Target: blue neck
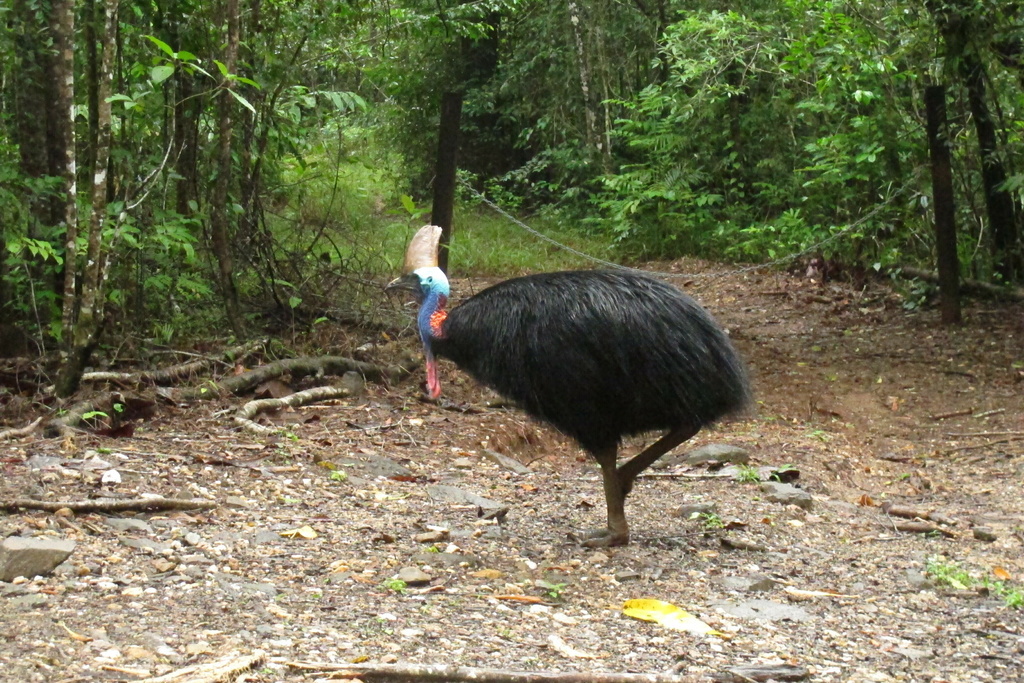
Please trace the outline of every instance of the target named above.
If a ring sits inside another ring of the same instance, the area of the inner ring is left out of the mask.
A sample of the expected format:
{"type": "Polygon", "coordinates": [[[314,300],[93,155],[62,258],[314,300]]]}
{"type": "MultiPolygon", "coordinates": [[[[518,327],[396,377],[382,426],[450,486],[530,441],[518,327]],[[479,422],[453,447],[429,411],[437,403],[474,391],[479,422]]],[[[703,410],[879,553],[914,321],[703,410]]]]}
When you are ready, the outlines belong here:
{"type": "Polygon", "coordinates": [[[431,318],[433,314],[439,310],[443,309],[447,302],[447,295],[437,290],[429,290],[426,294],[422,302],[417,315],[417,324],[419,333],[422,341],[426,349],[430,350],[431,341],[435,336],[431,326],[431,318]]]}

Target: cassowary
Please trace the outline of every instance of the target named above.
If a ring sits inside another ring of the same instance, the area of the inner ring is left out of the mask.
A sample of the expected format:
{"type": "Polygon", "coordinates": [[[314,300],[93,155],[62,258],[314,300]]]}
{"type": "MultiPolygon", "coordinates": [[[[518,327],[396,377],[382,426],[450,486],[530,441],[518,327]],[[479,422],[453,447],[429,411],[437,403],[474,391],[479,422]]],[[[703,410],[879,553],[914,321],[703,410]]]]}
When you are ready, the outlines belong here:
{"type": "Polygon", "coordinates": [[[596,459],[601,468],[607,508],[607,528],[592,533],[583,544],[592,547],[625,545],[630,538],[623,505],[636,477],[660,457],[711,423],[744,408],[750,395],[744,366],[726,335],[705,310],[675,287],[637,273],[611,271],[572,271],[537,274],[508,280],[486,289],[448,311],[449,284],[436,259],[441,227],[425,226],[418,231],[407,249],[404,275],[389,284],[388,289],[410,289],[421,303],[416,321],[425,352],[428,393],[435,399],[441,394],[435,357],[446,357],[481,382],[575,440],[596,459]],[[617,465],[617,450],[623,436],[656,430],[668,430],[662,438],[625,463],[617,465]]]}

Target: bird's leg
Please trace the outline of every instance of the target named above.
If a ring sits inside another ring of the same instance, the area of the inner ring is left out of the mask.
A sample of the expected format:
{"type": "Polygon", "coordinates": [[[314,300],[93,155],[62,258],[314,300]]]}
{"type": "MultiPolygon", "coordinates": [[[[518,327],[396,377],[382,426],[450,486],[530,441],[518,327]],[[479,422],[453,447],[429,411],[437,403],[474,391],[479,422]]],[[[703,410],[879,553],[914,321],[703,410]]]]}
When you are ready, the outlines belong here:
{"type": "Polygon", "coordinates": [[[601,467],[607,508],[607,528],[595,530],[587,535],[582,545],[589,547],[605,547],[627,545],[629,538],[629,532],[624,511],[625,492],[620,479],[620,475],[616,465],[616,457],[617,447],[613,446],[594,455],[601,467]]]}
{"type": "Polygon", "coordinates": [[[632,489],[635,478],[662,456],[683,442],[692,437],[699,431],[699,427],[683,426],[670,431],[652,445],[617,468],[617,479],[622,488],[622,499],[626,497],[632,489]]]}

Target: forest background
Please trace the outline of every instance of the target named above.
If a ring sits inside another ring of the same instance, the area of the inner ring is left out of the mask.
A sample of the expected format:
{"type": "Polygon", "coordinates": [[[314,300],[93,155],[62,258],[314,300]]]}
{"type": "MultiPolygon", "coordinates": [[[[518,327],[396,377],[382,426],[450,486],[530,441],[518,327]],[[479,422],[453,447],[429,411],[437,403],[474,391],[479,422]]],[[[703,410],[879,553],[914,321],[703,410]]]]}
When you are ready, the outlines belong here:
{"type": "MultiPolygon", "coordinates": [[[[812,0],[754,0],[735,10],[734,3],[655,0],[425,2],[18,0],[0,6],[0,352],[63,353],[52,367],[58,395],[74,394],[82,372],[101,345],[146,347],[310,329],[324,322],[367,323],[381,316],[379,283],[396,273],[407,236],[429,218],[442,123],[459,130],[452,269],[459,274],[499,274],[585,264],[524,237],[517,226],[483,206],[481,196],[586,252],[627,263],[690,254],[728,261],[805,266],[810,259],[858,277],[936,265],[935,206],[945,205],[958,231],[954,247],[961,275],[1002,288],[1024,281],[1021,232],[1024,147],[1024,19],[1019,5],[988,0],[852,2],[812,0]],[[951,157],[949,196],[933,194],[925,108],[930,88],[947,110],[937,138],[951,157]]],[[[906,306],[927,305],[931,286],[919,283],[906,290],[906,306]]]]}

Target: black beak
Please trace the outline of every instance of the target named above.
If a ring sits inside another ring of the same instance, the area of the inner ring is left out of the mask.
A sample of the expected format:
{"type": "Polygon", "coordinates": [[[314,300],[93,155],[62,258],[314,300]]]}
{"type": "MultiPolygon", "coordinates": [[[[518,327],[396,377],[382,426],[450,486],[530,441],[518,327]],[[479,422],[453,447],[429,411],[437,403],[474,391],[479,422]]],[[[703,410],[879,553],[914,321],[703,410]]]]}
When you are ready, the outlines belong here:
{"type": "Polygon", "coordinates": [[[393,280],[385,287],[385,291],[405,290],[415,293],[420,293],[420,287],[419,278],[413,273],[408,273],[393,280]]]}

